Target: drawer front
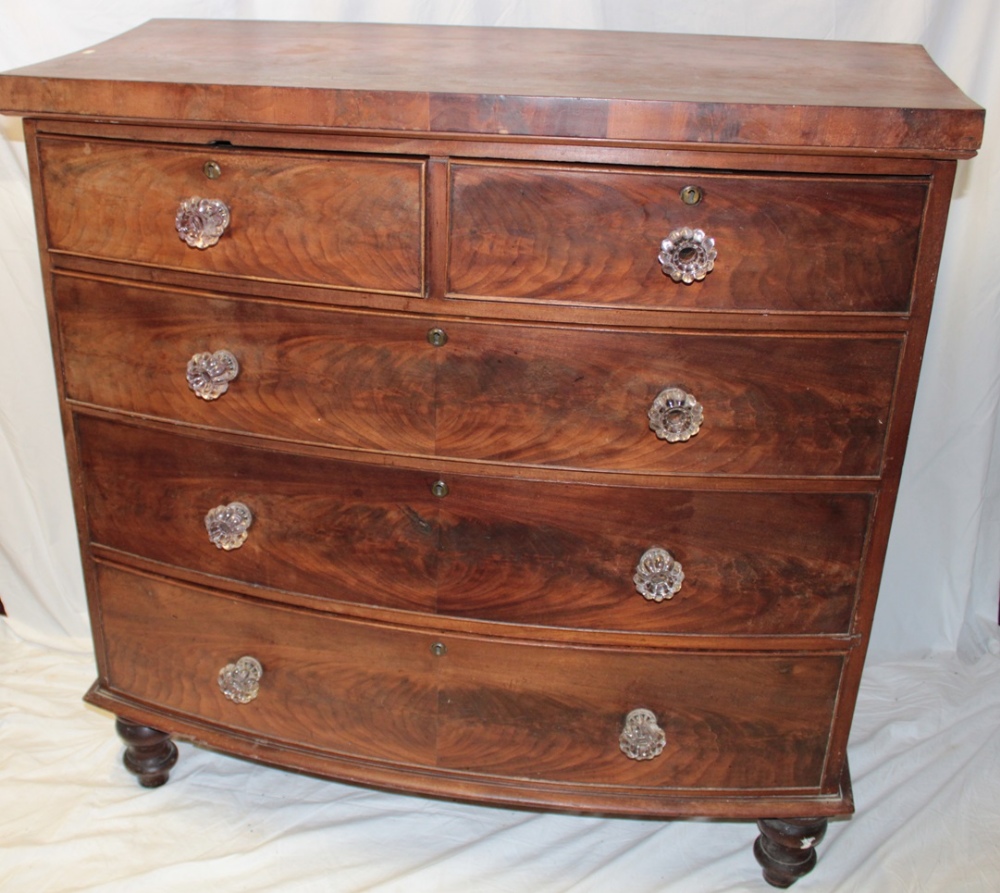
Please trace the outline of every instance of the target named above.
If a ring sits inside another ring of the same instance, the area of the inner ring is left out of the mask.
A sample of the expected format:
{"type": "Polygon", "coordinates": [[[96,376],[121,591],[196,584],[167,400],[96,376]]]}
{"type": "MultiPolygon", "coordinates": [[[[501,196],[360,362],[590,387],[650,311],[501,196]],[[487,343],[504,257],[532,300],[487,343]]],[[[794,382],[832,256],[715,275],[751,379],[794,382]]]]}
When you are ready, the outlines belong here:
{"type": "Polygon", "coordinates": [[[848,633],[873,499],[866,493],[776,493],[682,490],[588,485],[430,473],[275,453],[82,417],[77,420],[81,459],[90,472],[85,488],[93,542],[213,576],[336,600],[488,621],[638,632],[760,634],[848,633]],[[210,509],[233,502],[248,505],[253,518],[245,543],[230,552],[213,546],[203,519],[210,509]],[[666,549],[685,574],[678,592],[641,595],[640,559],[651,548],[666,549]]]}
{"type": "Polygon", "coordinates": [[[109,687],[145,702],[251,735],[360,758],[431,767],[447,773],[630,788],[698,788],[724,790],[819,788],[843,661],[842,654],[745,654],[679,653],[533,645],[508,641],[421,633],[240,600],[99,566],[98,577],[109,687]],[[666,738],[661,755],[643,762],[627,758],[618,743],[626,715],[637,707],[652,710],[666,738]],[[216,680],[221,669],[245,655],[254,657],[263,668],[256,697],[243,705],[226,700],[216,680]]]}
{"type": "Polygon", "coordinates": [[[162,147],[109,141],[42,138],[39,143],[49,249],[104,259],[245,278],[307,283],[336,288],[419,294],[423,293],[423,226],[424,164],[420,161],[242,150],[219,147],[162,147]],[[229,209],[230,223],[217,243],[208,248],[189,247],[174,226],[181,203],[192,197],[222,201],[229,209]],[[209,179],[204,165],[216,162],[220,175],[209,179]]]}
{"type": "Polygon", "coordinates": [[[476,164],[452,165],[449,290],[456,297],[493,297],[530,301],[645,308],[902,313],[908,310],[927,187],[922,181],[879,178],[712,174],[700,171],[661,173],[647,171],[476,164]],[[662,241],[682,228],[699,229],[715,240],[716,264],[703,280],[687,286],[665,275],[658,260],[662,241]],[[688,186],[701,192],[697,204],[686,204],[681,193],[688,186]]]}
{"type": "Polygon", "coordinates": [[[732,334],[685,334],[466,322],[304,309],[260,301],[236,301],[57,276],[55,289],[67,395],[84,402],[185,422],[288,439],[391,452],[564,468],[687,474],[807,476],[878,476],[902,343],[900,335],[811,336],[732,334]],[[704,407],[699,432],[686,441],[667,442],[651,430],[649,412],[660,393],[678,385],[704,407]],[[219,399],[203,401],[191,390],[184,374],[191,356],[228,349],[239,362],[239,374],[219,399]],[[439,348],[428,343],[428,330],[439,324],[448,340],[439,348]]]}

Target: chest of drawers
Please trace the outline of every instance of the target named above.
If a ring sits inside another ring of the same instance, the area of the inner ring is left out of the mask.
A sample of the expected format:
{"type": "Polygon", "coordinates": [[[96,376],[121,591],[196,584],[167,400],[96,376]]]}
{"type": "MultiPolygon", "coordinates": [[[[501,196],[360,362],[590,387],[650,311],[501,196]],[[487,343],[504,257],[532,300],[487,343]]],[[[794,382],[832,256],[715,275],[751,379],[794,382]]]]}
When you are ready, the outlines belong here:
{"type": "Polygon", "coordinates": [[[755,852],[770,883],[785,887],[811,868],[827,819],[853,810],[845,750],[885,553],[957,159],[975,154],[983,116],[916,47],[625,34],[277,23],[155,21],[90,51],[0,76],[0,109],[24,115],[47,295],[99,672],[88,700],[117,714],[128,768],[148,787],[166,782],[178,737],[294,770],[409,792],[500,804],[653,817],[701,816],[760,820],[755,852]]]}

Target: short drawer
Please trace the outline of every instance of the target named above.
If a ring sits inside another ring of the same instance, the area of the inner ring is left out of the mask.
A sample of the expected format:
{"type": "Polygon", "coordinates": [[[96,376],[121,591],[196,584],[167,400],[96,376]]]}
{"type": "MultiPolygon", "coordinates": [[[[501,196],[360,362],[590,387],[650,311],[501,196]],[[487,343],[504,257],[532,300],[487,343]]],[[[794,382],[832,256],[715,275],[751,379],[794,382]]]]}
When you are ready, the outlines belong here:
{"type": "Polygon", "coordinates": [[[98,582],[107,685],[130,698],[248,735],[359,759],[425,767],[451,775],[647,790],[696,789],[723,791],[774,789],[813,791],[820,789],[844,657],[838,653],[686,653],[538,644],[408,630],[244,600],[98,565],[98,582]],[[664,736],[653,758],[640,761],[627,756],[619,742],[630,711],[648,709],[664,736]],[[246,655],[261,667],[259,682],[230,687],[245,703],[227,699],[218,681],[220,672],[246,655]]]}
{"type": "Polygon", "coordinates": [[[80,416],[77,421],[91,539],[96,544],[218,578],[337,601],[496,622],[629,632],[757,635],[849,633],[873,501],[871,493],[754,492],[587,485],[401,469],[260,450],[80,416]],[[245,504],[252,517],[245,541],[231,550],[217,548],[209,538],[204,518],[216,505],[245,504]],[[677,565],[666,589],[657,590],[643,557],[650,549],[665,550],[677,565]]]}
{"type": "Polygon", "coordinates": [[[573,469],[679,474],[876,477],[880,474],[902,344],[902,335],[808,335],[664,332],[476,322],[301,308],[284,304],[142,288],[69,276],[56,276],[55,294],[67,396],[78,401],[151,416],[278,438],[385,452],[573,469]],[[661,394],[679,388],[702,407],[702,422],[689,439],[670,442],[653,431],[649,414],[661,394]],[[201,400],[189,385],[185,372],[192,357],[227,349],[238,362],[239,373],[218,399],[201,400]],[[432,329],[440,334],[441,347],[428,342],[432,329]]]}
{"type": "Polygon", "coordinates": [[[451,166],[449,293],[455,297],[489,297],[547,303],[566,303],[623,307],[758,311],[900,313],[908,311],[927,190],[924,180],[891,178],[722,173],[456,163],[451,166]],[[658,258],[664,239],[682,229],[700,230],[715,241],[714,269],[694,284],[676,282],[664,273],[658,258]]]}
{"type": "Polygon", "coordinates": [[[224,147],[157,146],[98,140],[42,138],[39,147],[49,249],[108,260],[250,279],[297,282],[337,288],[421,295],[423,291],[424,162],[417,160],[244,150],[224,147]],[[229,211],[229,223],[215,245],[191,248],[180,236],[176,224],[181,204],[192,197],[222,202],[229,211]]]}

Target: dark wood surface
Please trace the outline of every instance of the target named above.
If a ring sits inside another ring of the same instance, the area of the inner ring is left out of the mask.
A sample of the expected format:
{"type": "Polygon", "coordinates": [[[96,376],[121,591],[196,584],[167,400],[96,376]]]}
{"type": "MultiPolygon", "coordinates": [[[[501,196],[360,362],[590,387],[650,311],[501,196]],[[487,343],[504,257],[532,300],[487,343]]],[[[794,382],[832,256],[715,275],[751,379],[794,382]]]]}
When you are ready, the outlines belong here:
{"type": "Polygon", "coordinates": [[[752,635],[849,633],[872,503],[871,494],[720,492],[606,485],[597,486],[442,473],[450,491],[444,499],[432,495],[435,474],[241,447],[84,417],[77,420],[94,543],[202,574],[340,601],[507,623],[646,632],[752,635]],[[655,544],[671,550],[686,570],[682,590],[669,603],[649,603],[636,591],[631,577],[643,552],[655,544]],[[247,543],[232,552],[221,551],[209,542],[202,519],[209,509],[237,500],[249,506],[255,517],[247,543]]]}
{"type": "Polygon", "coordinates": [[[46,219],[50,249],[108,259],[252,279],[287,280],[344,288],[423,294],[423,163],[399,159],[230,151],[223,147],[169,148],[94,140],[44,139],[38,146],[45,172],[46,219]],[[191,249],[178,237],[174,222],[180,202],[192,196],[222,200],[230,210],[232,220],[224,237],[208,250],[191,249]],[[202,168],[212,160],[220,166],[222,176],[209,180],[202,168]]]}
{"type": "Polygon", "coordinates": [[[220,429],[251,432],[270,437],[383,451],[435,455],[435,380],[438,357],[425,336],[434,323],[415,317],[334,312],[201,294],[136,288],[125,283],[59,276],[54,291],[59,313],[67,396],[75,400],[115,409],[220,429]],[[186,381],[187,362],[196,352],[230,350],[240,363],[240,373],[223,396],[210,402],[197,397],[186,381]]]}
{"type": "Polygon", "coordinates": [[[109,685],[149,704],[166,706],[242,733],[371,762],[389,762],[453,773],[620,788],[756,790],[773,787],[819,791],[842,654],[716,654],[550,647],[500,639],[433,635],[210,594],[101,566],[100,573],[109,685]],[[656,712],[669,739],[662,759],[634,762],[620,752],[618,740],[626,713],[641,705],[656,712]],[[245,706],[224,699],[215,680],[222,667],[246,654],[259,660],[264,670],[257,698],[245,706]],[[144,620],[149,616],[160,618],[153,629],[144,620]]]}
{"type": "Polygon", "coordinates": [[[263,125],[422,131],[790,147],[970,153],[980,144],[984,112],[954,87],[919,46],[644,33],[284,22],[156,20],[95,48],[20,70],[0,80],[0,110],[10,113],[263,125]]]}
{"type": "Polygon", "coordinates": [[[901,345],[899,336],[834,337],[731,334],[704,335],[545,326],[479,324],[458,320],[328,312],[141,289],[113,283],[60,277],[55,288],[68,397],[85,403],[224,429],[359,449],[535,466],[673,474],[875,477],[880,473],[901,345]],[[660,441],[649,427],[648,410],[661,389],[680,385],[704,405],[703,429],[685,444],[660,441]],[[192,354],[221,348],[234,352],[242,370],[225,395],[207,403],[193,394],[184,375],[192,354]],[[427,332],[441,326],[449,339],[440,349],[428,344],[427,332]]]}
{"type": "Polygon", "coordinates": [[[927,186],[918,180],[834,178],[770,175],[738,176],[701,172],[608,171],[601,168],[455,164],[451,171],[448,293],[460,296],[657,308],[760,310],[810,312],[907,312],[927,186]],[[688,287],[663,275],[657,259],[661,241],[680,228],[701,229],[716,241],[716,268],[701,282],[688,287]],[[704,196],[696,205],[685,205],[679,194],[687,185],[699,188],[704,196]]]}

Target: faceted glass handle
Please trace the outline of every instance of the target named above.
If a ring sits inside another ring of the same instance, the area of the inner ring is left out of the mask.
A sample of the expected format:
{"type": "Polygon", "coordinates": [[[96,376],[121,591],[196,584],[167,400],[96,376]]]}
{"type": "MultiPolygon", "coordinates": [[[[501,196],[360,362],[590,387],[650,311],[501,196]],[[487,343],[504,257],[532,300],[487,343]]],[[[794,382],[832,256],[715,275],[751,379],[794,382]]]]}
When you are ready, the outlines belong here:
{"type": "Polygon", "coordinates": [[[704,411],[702,406],[693,395],[687,392],[682,387],[672,386],[661,391],[654,400],[648,411],[649,427],[656,433],[657,437],[670,443],[685,442],[698,433],[704,418],[704,411]]]}
{"type": "Polygon", "coordinates": [[[714,238],[708,237],[703,230],[685,227],[673,230],[667,238],[662,241],[658,259],[664,273],[674,281],[689,285],[696,281],[703,280],[707,274],[713,270],[717,254],[714,238]]]}
{"type": "Polygon", "coordinates": [[[633,580],[637,591],[645,598],[650,601],[660,602],[671,599],[680,590],[685,576],[681,565],[668,550],[661,547],[652,547],[643,553],[635,569],[633,580]]]}
{"type": "Polygon", "coordinates": [[[652,759],[661,754],[665,747],[666,739],[664,731],[659,727],[655,714],[646,708],[639,708],[628,713],[619,739],[620,750],[631,759],[639,761],[652,759]]]}
{"type": "Polygon", "coordinates": [[[175,217],[175,226],[179,236],[190,247],[202,249],[208,248],[216,244],[230,223],[230,209],[223,201],[216,199],[204,199],[195,195],[181,202],[175,217]]]}
{"type": "Polygon", "coordinates": [[[207,401],[215,400],[228,390],[229,383],[235,379],[239,372],[239,365],[235,356],[227,350],[219,350],[212,353],[204,352],[193,355],[187,365],[186,376],[189,387],[199,397],[207,401]]]}
{"type": "Polygon", "coordinates": [[[247,539],[248,531],[253,519],[250,509],[244,504],[240,502],[234,502],[227,505],[220,505],[210,510],[204,518],[210,541],[218,548],[227,551],[239,548],[247,539]]]}
{"type": "Polygon", "coordinates": [[[258,696],[263,669],[261,663],[252,656],[243,656],[235,662],[224,666],[220,671],[218,677],[218,684],[225,697],[239,704],[247,704],[258,696]]]}

